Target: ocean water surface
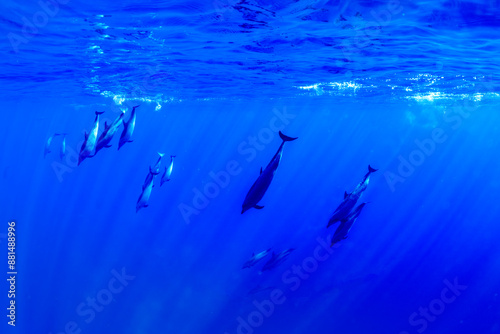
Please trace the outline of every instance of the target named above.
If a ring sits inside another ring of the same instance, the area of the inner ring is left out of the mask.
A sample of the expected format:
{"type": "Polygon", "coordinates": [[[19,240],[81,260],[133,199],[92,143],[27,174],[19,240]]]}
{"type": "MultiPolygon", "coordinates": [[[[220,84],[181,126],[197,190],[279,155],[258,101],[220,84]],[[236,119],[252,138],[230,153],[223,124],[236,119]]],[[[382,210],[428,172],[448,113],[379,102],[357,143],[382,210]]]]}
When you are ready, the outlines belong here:
{"type": "Polygon", "coordinates": [[[0,146],[0,245],[2,257],[2,333],[82,334],[87,333],[329,334],[500,333],[500,236],[498,199],[500,191],[500,85],[500,1],[342,1],[308,0],[110,1],[50,0],[19,2],[8,0],[0,4],[2,127],[0,146]],[[110,132],[116,120],[116,133],[97,154],[91,143],[110,132]],[[247,192],[260,188],[248,196],[252,208],[241,214],[247,192]],[[279,161],[274,177],[264,195],[265,182],[279,161]],[[342,220],[327,228],[330,218],[336,214],[342,220]],[[283,143],[279,133],[298,139],[283,143]],[[136,124],[130,139],[124,128],[136,124]],[[260,253],[261,261],[246,262],[260,253]],[[359,215],[355,208],[366,202],[359,215]],[[339,241],[330,246],[335,233],[339,241]],[[90,157],[81,156],[87,147],[90,157]]]}

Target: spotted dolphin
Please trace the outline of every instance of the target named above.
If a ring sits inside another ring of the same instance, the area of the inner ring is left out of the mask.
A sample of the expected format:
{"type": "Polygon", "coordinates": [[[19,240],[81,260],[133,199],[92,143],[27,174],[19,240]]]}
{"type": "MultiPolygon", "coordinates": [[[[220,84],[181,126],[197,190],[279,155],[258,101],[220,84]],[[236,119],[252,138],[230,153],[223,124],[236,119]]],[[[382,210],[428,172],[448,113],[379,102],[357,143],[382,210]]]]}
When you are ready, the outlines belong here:
{"type": "Polygon", "coordinates": [[[252,257],[244,263],[242,269],[247,268],[249,268],[253,266],[260,261],[270,253],[271,249],[268,249],[256,254],[252,254],[252,257]]]}
{"type": "Polygon", "coordinates": [[[164,153],[157,152],[159,156],[159,157],[155,165],[152,169],[152,170],[154,173],[154,175],[150,173],[149,172],[144,182],[144,185],[148,184],[154,176],[158,175],[160,170],[160,166],[162,158],[164,155],[164,153]]]}
{"type": "Polygon", "coordinates": [[[100,150],[105,147],[108,148],[112,146],[108,143],[110,143],[113,137],[118,130],[119,126],[121,125],[124,114],[124,112],[122,112],[109,126],[106,121],[105,124],[105,128],[104,130],[99,137],[96,146],[96,155],[99,150],[100,150]]]}
{"type": "Polygon", "coordinates": [[[131,138],[133,134],[135,128],[136,116],[136,112],[135,110],[140,106],[138,105],[133,107],[131,115],[128,122],[123,121],[124,127],[123,131],[121,134],[118,147],[118,151],[125,143],[129,142],[132,142],[131,138]]]}
{"type": "Polygon", "coordinates": [[[264,271],[273,269],[278,266],[286,260],[286,259],[291,253],[295,249],[291,248],[283,251],[277,254],[276,255],[273,251],[272,258],[266,262],[261,271],[264,271]]]}
{"type": "Polygon", "coordinates": [[[369,183],[370,174],[378,170],[373,168],[369,165],[368,168],[368,172],[363,179],[349,195],[346,191],[344,194],[344,199],[334,212],[327,225],[327,228],[333,224],[346,218],[354,207],[361,196],[366,189],[369,183]]]}
{"type": "Polygon", "coordinates": [[[275,173],[279,165],[282,155],[283,147],[285,142],[296,140],[297,138],[288,137],[279,130],[279,135],[283,141],[274,156],[264,170],[261,169],[259,176],[250,189],[247,194],[242,205],[242,209],[241,214],[242,214],[251,208],[261,209],[264,207],[257,204],[262,199],[273,179],[275,173]]]}
{"type": "Polygon", "coordinates": [[[162,176],[160,186],[161,186],[166,182],[170,181],[170,178],[172,173],[174,161],[174,158],[177,156],[171,156],[171,160],[170,164],[168,168],[166,166],[165,169],[164,173],[162,176]]]}
{"type": "Polygon", "coordinates": [[[89,157],[93,156],[95,152],[96,143],[97,139],[99,124],[99,116],[105,112],[97,112],[96,110],[95,115],[96,115],[93,128],[89,133],[85,132],[85,139],[80,151],[78,161],[78,166],[84,160],[89,157]]]}
{"type": "Polygon", "coordinates": [[[150,166],[149,172],[151,175],[150,179],[149,177],[149,182],[143,185],[141,194],[138,199],[136,206],[136,214],[141,208],[145,207],[149,207],[149,198],[150,198],[153,186],[153,177],[159,173],[153,171],[150,166]]]}
{"type": "Polygon", "coordinates": [[[55,136],[59,136],[60,134],[58,133],[52,134],[54,135],[49,136],[45,144],[44,151],[44,158],[45,158],[47,154],[51,153],[50,146],[52,141],[55,136]]]}
{"type": "Polygon", "coordinates": [[[340,224],[337,228],[332,238],[330,247],[331,247],[338,242],[347,238],[349,232],[352,226],[359,216],[362,210],[367,203],[362,203],[353,210],[347,217],[342,220],[340,224]]]}

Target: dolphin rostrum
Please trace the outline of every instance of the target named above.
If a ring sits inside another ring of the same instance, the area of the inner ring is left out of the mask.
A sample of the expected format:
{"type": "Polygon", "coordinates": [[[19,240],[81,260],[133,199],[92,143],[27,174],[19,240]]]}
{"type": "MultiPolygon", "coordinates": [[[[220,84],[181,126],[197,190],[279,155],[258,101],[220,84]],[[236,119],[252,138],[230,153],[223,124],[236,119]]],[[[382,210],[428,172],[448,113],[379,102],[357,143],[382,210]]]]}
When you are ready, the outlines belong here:
{"type": "Polygon", "coordinates": [[[279,165],[282,155],[283,147],[285,142],[296,140],[297,138],[288,137],[279,130],[279,135],[283,141],[272,159],[263,171],[261,167],[261,171],[259,176],[250,189],[247,194],[244,200],[241,213],[243,213],[251,208],[261,209],[264,207],[257,204],[262,199],[268,188],[270,184],[279,165]]]}
{"type": "Polygon", "coordinates": [[[149,199],[152,191],[153,185],[153,176],[157,175],[158,173],[153,171],[150,166],[149,172],[151,175],[150,179],[149,177],[149,182],[144,184],[142,187],[142,191],[140,196],[138,199],[136,206],[136,214],[141,208],[145,207],[148,207],[149,203],[149,199]]]}
{"type": "Polygon", "coordinates": [[[113,137],[118,130],[119,127],[122,122],[123,116],[124,116],[124,112],[123,112],[108,126],[107,122],[105,122],[105,128],[103,132],[99,137],[96,146],[96,150],[95,155],[100,150],[105,147],[108,148],[112,146],[108,143],[110,143],[113,137]]]}
{"type": "Polygon", "coordinates": [[[356,220],[359,216],[366,203],[362,203],[353,210],[345,219],[341,220],[340,224],[337,228],[332,238],[331,243],[331,247],[336,243],[342,240],[347,238],[348,233],[352,227],[352,226],[356,220]]]}
{"type": "Polygon", "coordinates": [[[373,168],[369,164],[368,168],[368,172],[363,179],[350,194],[345,192],[343,201],[337,208],[330,219],[328,223],[327,228],[333,224],[346,218],[354,207],[361,196],[366,189],[369,183],[370,174],[378,170],[373,168]]]}
{"type": "Polygon", "coordinates": [[[252,254],[252,257],[244,263],[242,269],[247,268],[249,268],[253,266],[260,261],[270,253],[271,249],[267,249],[257,254],[252,254]]]}
{"type": "Polygon", "coordinates": [[[124,127],[123,131],[121,134],[118,147],[118,151],[125,143],[129,142],[132,142],[131,138],[133,134],[135,128],[136,116],[136,112],[135,110],[140,106],[138,105],[133,107],[131,115],[128,122],[123,121],[124,127]]]}
{"type": "Polygon", "coordinates": [[[96,115],[93,128],[88,134],[85,131],[85,139],[83,143],[79,154],[78,165],[84,160],[88,157],[92,157],[94,154],[96,144],[99,125],[99,115],[105,112],[97,112],[96,110],[95,115],[96,115]]]}
{"type": "Polygon", "coordinates": [[[168,168],[166,166],[165,169],[164,173],[162,176],[160,186],[161,186],[166,182],[170,181],[170,178],[172,173],[174,161],[175,156],[172,155],[170,164],[168,168]]]}

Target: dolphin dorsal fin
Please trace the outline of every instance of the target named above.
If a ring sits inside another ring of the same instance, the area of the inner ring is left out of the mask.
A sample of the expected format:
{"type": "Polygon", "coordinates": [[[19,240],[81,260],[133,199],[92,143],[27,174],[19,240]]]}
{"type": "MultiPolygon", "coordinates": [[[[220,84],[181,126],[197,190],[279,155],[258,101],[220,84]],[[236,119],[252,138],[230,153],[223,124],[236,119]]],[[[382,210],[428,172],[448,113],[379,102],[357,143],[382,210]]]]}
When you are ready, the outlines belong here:
{"type": "Polygon", "coordinates": [[[344,195],[344,199],[348,197],[348,193],[345,191],[344,195]]]}
{"type": "Polygon", "coordinates": [[[109,126],[108,125],[106,120],[104,126],[106,131],[107,130],[109,126]]]}
{"type": "Polygon", "coordinates": [[[261,166],[260,173],[261,175],[263,170],[261,166]]]}
{"type": "Polygon", "coordinates": [[[85,131],[84,137],[85,135],[85,140],[89,139],[88,138],[88,133],[85,131]]]}

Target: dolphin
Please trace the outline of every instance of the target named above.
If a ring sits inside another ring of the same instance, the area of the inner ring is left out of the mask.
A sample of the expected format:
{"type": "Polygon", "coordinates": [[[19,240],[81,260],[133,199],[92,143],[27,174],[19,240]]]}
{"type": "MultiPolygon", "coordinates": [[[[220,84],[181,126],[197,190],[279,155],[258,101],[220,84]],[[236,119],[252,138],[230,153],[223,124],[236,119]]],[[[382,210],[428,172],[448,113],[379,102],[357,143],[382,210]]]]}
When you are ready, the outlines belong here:
{"type": "Polygon", "coordinates": [[[131,116],[130,117],[128,122],[123,121],[124,127],[123,131],[121,134],[118,147],[118,151],[125,143],[133,141],[129,138],[131,138],[133,134],[135,128],[136,116],[136,112],[135,110],[140,106],[138,105],[133,107],[131,116]]]}
{"type": "Polygon", "coordinates": [[[172,174],[174,159],[177,156],[171,156],[171,160],[170,164],[168,168],[166,166],[165,169],[164,173],[162,176],[160,186],[161,186],[166,182],[170,181],[171,174],[172,174]]]}
{"type": "Polygon", "coordinates": [[[95,150],[96,143],[99,125],[99,115],[105,113],[103,112],[97,112],[96,110],[95,115],[96,115],[93,128],[89,134],[85,133],[85,138],[84,143],[83,143],[79,154],[78,165],[84,160],[88,157],[92,157],[95,150]]]}
{"type": "Polygon", "coordinates": [[[364,191],[365,191],[367,187],[369,182],[370,174],[378,170],[373,168],[369,164],[368,168],[368,172],[363,179],[349,195],[346,191],[344,194],[344,199],[334,212],[327,225],[327,228],[333,224],[346,218],[354,207],[364,191]]]}
{"type": "Polygon", "coordinates": [[[66,154],[66,141],[65,139],[67,134],[65,133],[61,134],[64,137],[61,144],[60,153],[60,159],[63,160],[66,154]]]}
{"type": "Polygon", "coordinates": [[[283,141],[274,156],[264,170],[261,169],[259,176],[250,189],[247,194],[243,202],[241,214],[242,214],[251,208],[261,209],[264,207],[257,204],[262,199],[268,188],[279,165],[282,155],[283,147],[285,142],[290,141],[296,140],[297,138],[288,137],[279,130],[279,135],[283,141]]]}
{"type": "Polygon", "coordinates": [[[244,263],[242,269],[247,268],[249,268],[253,266],[265,257],[270,253],[271,249],[267,249],[257,254],[252,254],[252,257],[244,263]]]}
{"type": "Polygon", "coordinates": [[[53,137],[61,135],[57,133],[56,133],[50,136],[49,136],[45,144],[44,151],[44,158],[45,158],[47,154],[51,153],[50,146],[53,139],[53,137]]]}
{"type": "Polygon", "coordinates": [[[123,112],[108,126],[106,121],[105,123],[105,128],[103,132],[99,137],[96,145],[96,149],[95,154],[100,150],[105,147],[108,148],[112,146],[108,143],[110,143],[113,137],[118,130],[119,127],[122,122],[123,116],[124,116],[124,112],[123,112]]]}
{"type": "Polygon", "coordinates": [[[336,243],[347,238],[348,233],[352,227],[352,226],[356,220],[359,216],[362,210],[367,203],[362,203],[353,210],[345,219],[341,220],[340,224],[337,228],[332,238],[331,243],[331,247],[336,243]]]}
{"type": "Polygon", "coordinates": [[[151,176],[149,182],[143,185],[141,194],[138,199],[136,206],[136,214],[141,208],[145,207],[149,206],[148,202],[152,191],[153,186],[153,176],[157,175],[158,173],[153,171],[150,166],[149,174],[150,172],[151,176]]]}
{"type": "Polygon", "coordinates": [[[273,269],[279,265],[286,260],[286,259],[294,249],[293,248],[282,251],[281,253],[275,254],[273,251],[272,258],[266,262],[261,271],[264,271],[273,269]]]}
{"type": "MultiPolygon", "coordinates": [[[[164,155],[163,153],[157,152],[159,156],[159,157],[155,165],[152,169],[152,170],[154,173],[154,175],[158,175],[159,173],[160,166],[161,162],[161,160],[164,155]]],[[[149,172],[144,182],[144,185],[148,184],[153,178],[153,175],[150,173],[149,172]]]]}

